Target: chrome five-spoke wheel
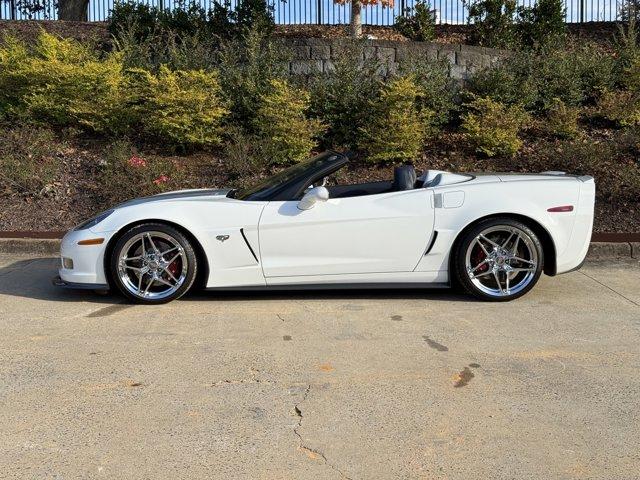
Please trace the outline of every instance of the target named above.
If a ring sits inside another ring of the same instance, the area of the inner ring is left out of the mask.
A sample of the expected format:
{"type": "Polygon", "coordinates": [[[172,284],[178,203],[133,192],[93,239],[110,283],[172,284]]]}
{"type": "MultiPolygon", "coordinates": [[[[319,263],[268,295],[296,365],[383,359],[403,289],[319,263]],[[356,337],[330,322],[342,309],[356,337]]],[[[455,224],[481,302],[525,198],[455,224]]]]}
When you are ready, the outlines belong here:
{"type": "Polygon", "coordinates": [[[505,218],[482,222],[463,238],[456,253],[456,272],[458,281],[471,293],[480,298],[491,300],[507,300],[515,298],[527,292],[537,281],[541,272],[543,251],[540,242],[533,231],[527,226],[514,220],[505,218]]]}
{"type": "Polygon", "coordinates": [[[112,260],[112,274],[120,290],[130,299],[147,303],[162,303],[179,297],[192,285],[195,274],[196,262],[193,250],[187,239],[179,232],[172,228],[161,224],[147,224],[130,230],[117,242],[112,260]]]}

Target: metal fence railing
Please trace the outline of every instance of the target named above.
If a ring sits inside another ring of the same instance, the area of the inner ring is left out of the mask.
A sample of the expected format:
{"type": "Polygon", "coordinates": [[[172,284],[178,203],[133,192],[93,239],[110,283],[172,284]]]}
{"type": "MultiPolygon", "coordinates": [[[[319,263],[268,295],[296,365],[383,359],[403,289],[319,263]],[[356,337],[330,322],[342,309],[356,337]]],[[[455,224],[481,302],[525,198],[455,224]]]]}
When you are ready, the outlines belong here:
{"type": "MultiPolygon", "coordinates": [[[[351,7],[349,3],[342,5],[337,4],[332,0],[268,0],[273,9],[274,19],[277,24],[324,24],[329,25],[349,23],[351,7]]],[[[571,23],[601,21],[606,22],[618,20],[626,2],[639,0],[564,0],[566,9],[566,22],[571,23]]],[[[58,19],[54,0],[39,0],[44,9],[33,13],[24,12],[19,7],[19,0],[0,0],[0,19],[26,20],[31,19],[43,20],[48,19],[58,19]]],[[[412,8],[416,0],[396,0],[393,7],[384,7],[380,5],[367,6],[363,8],[362,19],[364,24],[375,25],[393,25],[396,17],[402,15],[407,8],[412,8]]],[[[463,0],[431,0],[431,5],[435,12],[436,20],[438,24],[465,24],[468,19],[468,12],[463,0]]],[[[89,21],[103,21],[107,19],[115,0],[89,0],[89,8],[88,15],[89,21]]],[[[179,0],[138,0],[142,3],[169,9],[175,8],[180,4],[179,0]]],[[[216,0],[196,0],[196,3],[207,9],[213,6],[216,0]]],[[[533,6],[536,0],[517,0],[518,6],[533,6]]],[[[231,6],[235,7],[242,0],[231,0],[231,6]]]]}

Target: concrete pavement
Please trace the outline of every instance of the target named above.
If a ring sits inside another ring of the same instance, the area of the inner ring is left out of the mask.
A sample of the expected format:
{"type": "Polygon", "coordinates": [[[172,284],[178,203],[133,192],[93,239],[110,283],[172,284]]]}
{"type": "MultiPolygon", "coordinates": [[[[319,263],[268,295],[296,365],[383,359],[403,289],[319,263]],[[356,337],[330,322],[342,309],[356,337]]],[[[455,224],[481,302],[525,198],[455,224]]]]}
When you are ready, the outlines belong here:
{"type": "Polygon", "coordinates": [[[0,478],[198,479],[202,478],[329,479],[445,478],[450,479],[640,479],[640,267],[637,263],[587,264],[583,270],[554,278],[544,277],[532,293],[508,304],[481,303],[446,291],[420,291],[266,294],[199,293],[161,307],[126,306],[119,297],[59,290],[49,284],[57,263],[56,259],[1,255],[0,264],[0,478]]]}

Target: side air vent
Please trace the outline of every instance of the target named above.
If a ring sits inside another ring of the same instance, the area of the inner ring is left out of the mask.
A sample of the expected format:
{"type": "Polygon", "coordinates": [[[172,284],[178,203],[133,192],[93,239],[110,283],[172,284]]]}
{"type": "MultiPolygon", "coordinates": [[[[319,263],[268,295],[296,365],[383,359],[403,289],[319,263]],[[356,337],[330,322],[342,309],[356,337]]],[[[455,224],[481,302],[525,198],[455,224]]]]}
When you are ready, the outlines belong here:
{"type": "Polygon", "coordinates": [[[259,263],[259,261],[245,234],[243,228],[241,228],[240,231],[243,238],[249,250],[253,256],[256,262],[259,263]]]}
{"type": "Polygon", "coordinates": [[[429,244],[424,254],[425,256],[429,254],[433,247],[436,241],[438,235],[438,231],[434,231],[433,235],[429,244]]]}

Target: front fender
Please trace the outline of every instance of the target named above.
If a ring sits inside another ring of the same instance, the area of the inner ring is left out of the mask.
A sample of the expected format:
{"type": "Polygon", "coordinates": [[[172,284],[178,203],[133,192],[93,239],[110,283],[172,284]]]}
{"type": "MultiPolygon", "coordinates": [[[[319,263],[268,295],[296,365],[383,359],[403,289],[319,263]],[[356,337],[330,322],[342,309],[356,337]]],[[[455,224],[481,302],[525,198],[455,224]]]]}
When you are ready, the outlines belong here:
{"type": "Polygon", "coordinates": [[[158,222],[172,224],[192,235],[200,244],[208,261],[209,275],[206,286],[234,286],[239,284],[260,285],[265,284],[260,265],[249,246],[250,244],[254,252],[259,252],[258,233],[257,227],[261,212],[265,205],[261,202],[223,201],[215,199],[192,199],[168,200],[127,205],[117,208],[112,215],[91,229],[92,233],[114,239],[133,226],[147,222],[158,222]]]}

